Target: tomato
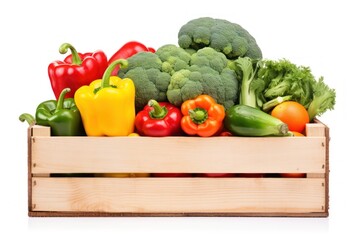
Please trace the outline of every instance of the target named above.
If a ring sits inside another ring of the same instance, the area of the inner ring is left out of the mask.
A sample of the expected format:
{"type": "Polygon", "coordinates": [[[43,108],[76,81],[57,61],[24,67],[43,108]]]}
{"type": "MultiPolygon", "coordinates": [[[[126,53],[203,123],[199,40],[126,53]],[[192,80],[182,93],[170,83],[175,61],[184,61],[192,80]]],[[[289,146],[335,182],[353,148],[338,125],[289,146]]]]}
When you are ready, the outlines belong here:
{"type": "Polygon", "coordinates": [[[197,174],[197,176],[202,177],[207,177],[220,178],[231,177],[235,177],[235,174],[231,173],[204,173],[200,174],[197,174]]]}
{"type": "Polygon", "coordinates": [[[305,178],[306,176],[306,174],[304,173],[281,173],[280,176],[286,178],[305,178]]]}
{"type": "Polygon", "coordinates": [[[304,106],[294,101],[286,101],[284,102],[283,102],[278,105],[272,110],[271,115],[279,119],[288,125],[289,130],[291,131],[295,131],[300,133],[304,131],[306,124],[310,121],[308,112],[304,106]]]}

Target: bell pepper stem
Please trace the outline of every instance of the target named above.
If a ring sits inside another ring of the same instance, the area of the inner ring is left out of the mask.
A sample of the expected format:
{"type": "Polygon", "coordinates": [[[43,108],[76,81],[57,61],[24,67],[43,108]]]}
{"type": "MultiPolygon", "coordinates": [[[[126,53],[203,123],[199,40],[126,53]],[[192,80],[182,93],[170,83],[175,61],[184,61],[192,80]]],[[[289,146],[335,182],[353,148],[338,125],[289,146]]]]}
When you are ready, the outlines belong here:
{"type": "Polygon", "coordinates": [[[70,49],[72,57],[72,63],[76,65],[81,65],[82,61],[78,53],[74,47],[70,44],[68,43],[64,43],[60,46],[59,51],[62,54],[66,54],[68,50],[69,49],[70,49]]]}
{"type": "Polygon", "coordinates": [[[190,116],[192,121],[197,124],[201,124],[205,122],[207,120],[208,116],[208,114],[206,110],[202,108],[194,108],[196,109],[191,109],[188,111],[189,115],[190,116]]]}
{"type": "Polygon", "coordinates": [[[28,126],[32,126],[36,124],[35,118],[30,114],[28,113],[24,113],[19,116],[19,120],[22,122],[27,121],[27,123],[30,125],[28,126]]]}
{"type": "Polygon", "coordinates": [[[162,119],[166,116],[168,111],[165,106],[163,107],[161,107],[159,103],[155,100],[151,99],[148,103],[148,106],[153,107],[153,111],[152,109],[149,113],[149,116],[154,119],[162,119]]]}
{"type": "Polygon", "coordinates": [[[58,99],[55,112],[56,112],[63,109],[63,105],[65,96],[67,93],[71,91],[71,89],[70,88],[66,88],[62,90],[58,99]]]}
{"type": "Polygon", "coordinates": [[[110,82],[110,77],[112,72],[118,64],[119,65],[123,68],[127,68],[128,64],[128,61],[124,59],[119,59],[111,63],[105,71],[103,75],[100,89],[108,87],[111,87],[110,82]]]}

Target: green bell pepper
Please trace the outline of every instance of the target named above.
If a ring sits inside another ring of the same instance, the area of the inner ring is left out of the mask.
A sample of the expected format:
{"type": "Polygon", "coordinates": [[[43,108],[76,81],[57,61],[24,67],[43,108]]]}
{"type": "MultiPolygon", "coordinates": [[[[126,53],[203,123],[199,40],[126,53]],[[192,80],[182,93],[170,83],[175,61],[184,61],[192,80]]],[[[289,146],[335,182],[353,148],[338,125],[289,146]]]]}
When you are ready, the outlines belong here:
{"type": "MultiPolygon", "coordinates": [[[[35,121],[37,125],[46,126],[51,126],[51,136],[81,136],[85,135],[85,131],[82,122],[81,116],[79,111],[75,103],[73,98],[64,99],[65,95],[71,90],[69,88],[65,88],[61,93],[57,101],[55,100],[51,100],[45,101],[39,104],[36,110],[35,121]]],[[[30,125],[34,124],[33,118],[30,114],[24,113],[18,118],[22,121],[27,121],[30,125]]]]}

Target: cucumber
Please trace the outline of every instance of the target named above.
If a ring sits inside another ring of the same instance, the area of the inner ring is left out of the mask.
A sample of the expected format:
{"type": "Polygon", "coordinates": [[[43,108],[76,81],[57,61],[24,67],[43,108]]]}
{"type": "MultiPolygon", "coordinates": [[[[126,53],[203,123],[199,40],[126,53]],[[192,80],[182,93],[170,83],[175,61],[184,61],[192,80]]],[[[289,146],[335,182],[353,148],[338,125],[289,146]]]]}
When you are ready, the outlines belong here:
{"type": "Polygon", "coordinates": [[[289,136],[288,126],[280,120],[262,111],[262,110],[245,105],[234,105],[226,111],[226,115],[224,121],[224,127],[234,135],[243,136],[289,136]]]}

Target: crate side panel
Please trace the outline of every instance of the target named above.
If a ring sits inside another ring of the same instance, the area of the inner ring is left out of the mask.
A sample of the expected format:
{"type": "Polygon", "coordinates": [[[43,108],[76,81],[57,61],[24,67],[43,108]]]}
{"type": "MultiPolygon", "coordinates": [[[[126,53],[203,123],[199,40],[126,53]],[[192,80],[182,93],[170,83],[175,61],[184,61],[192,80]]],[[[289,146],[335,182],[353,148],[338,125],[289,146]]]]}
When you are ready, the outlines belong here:
{"type": "Polygon", "coordinates": [[[151,178],[141,178],[135,179],[125,178],[33,178],[33,192],[32,199],[33,207],[32,211],[87,212],[132,213],[217,213],[302,213],[325,212],[325,179],[257,179],[253,178],[247,179],[230,178],[224,179],[189,178],[171,178],[167,179],[151,178]]]}
{"type": "Polygon", "coordinates": [[[186,172],[193,173],[202,172],[215,173],[219,172],[272,173],[289,172],[324,173],[324,169],[326,154],[326,137],[307,137],[303,138],[287,137],[256,138],[228,137],[197,138],[193,137],[174,137],[158,138],[142,137],[138,138],[118,137],[101,137],[97,138],[91,137],[33,137],[32,146],[32,173],[38,173],[105,172],[186,172]]]}

